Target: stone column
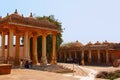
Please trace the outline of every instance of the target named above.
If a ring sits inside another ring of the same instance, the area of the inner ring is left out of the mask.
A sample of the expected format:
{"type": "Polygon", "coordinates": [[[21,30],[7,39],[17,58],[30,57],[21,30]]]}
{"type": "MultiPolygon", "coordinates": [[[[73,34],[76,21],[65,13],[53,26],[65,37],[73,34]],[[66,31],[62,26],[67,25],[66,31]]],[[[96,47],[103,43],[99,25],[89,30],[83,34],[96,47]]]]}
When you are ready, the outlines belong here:
{"type": "Polygon", "coordinates": [[[13,64],[14,57],[13,52],[13,30],[11,28],[9,31],[8,44],[8,63],[13,64]]]}
{"type": "Polygon", "coordinates": [[[82,54],[81,56],[82,58],[81,63],[84,67],[85,64],[84,59],[84,50],[82,50],[82,54]]]}
{"type": "Polygon", "coordinates": [[[66,55],[67,55],[64,51],[63,55],[64,53],[64,62],[66,62],[66,55]]]}
{"type": "Polygon", "coordinates": [[[7,58],[6,63],[9,63],[9,32],[8,34],[7,37],[8,35],[7,42],[7,58]]]}
{"type": "Polygon", "coordinates": [[[106,64],[109,64],[109,54],[107,49],[106,52],[106,64]]]}
{"type": "Polygon", "coordinates": [[[28,36],[28,58],[30,61],[30,55],[31,57],[30,52],[30,38],[32,37],[28,36]]]}
{"type": "Polygon", "coordinates": [[[77,54],[75,50],[75,59],[77,59],[77,54]]]}
{"type": "Polygon", "coordinates": [[[32,58],[34,58],[32,60],[34,65],[36,65],[38,62],[37,49],[37,35],[34,35],[33,38],[33,54],[32,58]]]}
{"type": "Polygon", "coordinates": [[[2,39],[1,43],[2,41],[1,47],[2,51],[1,55],[2,63],[5,63],[5,34],[6,33],[2,32],[2,39]]]}
{"type": "Polygon", "coordinates": [[[84,58],[84,50],[82,50],[82,55],[81,56],[83,60],[84,58]]]}
{"type": "Polygon", "coordinates": [[[52,38],[52,47],[53,45],[52,52],[52,59],[51,64],[57,64],[56,55],[56,35],[53,35],[52,38]]]}
{"type": "Polygon", "coordinates": [[[47,64],[46,51],[46,36],[48,35],[44,34],[42,36],[42,51],[41,64],[43,65],[47,65],[47,64]]]}
{"type": "Polygon", "coordinates": [[[70,50],[69,52],[68,56],[69,54],[69,59],[72,58],[70,50]]]}
{"type": "Polygon", "coordinates": [[[15,64],[16,66],[20,65],[20,35],[17,34],[16,37],[16,43],[15,56],[15,64]]]}
{"type": "Polygon", "coordinates": [[[98,63],[100,63],[100,50],[97,50],[98,54],[98,63]]]}
{"type": "Polygon", "coordinates": [[[29,51],[28,46],[28,39],[29,41],[28,36],[28,32],[25,32],[24,37],[24,59],[28,59],[27,60],[29,59],[29,56],[28,49],[29,51]]]}
{"type": "Polygon", "coordinates": [[[88,61],[90,64],[92,60],[91,55],[91,50],[89,50],[89,57],[88,61]]]}

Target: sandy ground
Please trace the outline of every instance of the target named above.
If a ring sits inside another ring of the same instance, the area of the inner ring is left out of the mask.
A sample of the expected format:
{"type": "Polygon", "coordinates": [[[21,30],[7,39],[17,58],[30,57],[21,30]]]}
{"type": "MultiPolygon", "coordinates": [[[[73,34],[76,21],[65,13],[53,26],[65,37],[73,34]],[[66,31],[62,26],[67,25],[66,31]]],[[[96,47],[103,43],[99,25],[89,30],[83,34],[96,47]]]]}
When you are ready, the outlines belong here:
{"type": "MultiPolygon", "coordinates": [[[[68,67],[76,71],[75,73],[68,73],[64,75],[70,75],[68,76],[72,75],[70,76],[75,75],[73,76],[81,79],[79,80],[108,80],[106,79],[101,79],[95,78],[95,75],[100,72],[103,71],[112,72],[113,71],[120,70],[120,67],[104,66],[80,66],[75,64],[71,64],[59,63],[59,65],[64,65],[62,66],[68,67]]],[[[120,80],[120,78],[118,79],[114,79],[116,80],[120,80]]]]}
{"type": "Polygon", "coordinates": [[[61,74],[52,73],[52,72],[41,71],[26,69],[12,69],[11,74],[7,75],[0,75],[0,80],[80,80],[77,78],[75,78],[71,76],[72,77],[68,76],[70,77],[64,76],[61,74]]]}
{"type": "Polygon", "coordinates": [[[58,63],[58,65],[60,65],[64,67],[66,67],[75,71],[77,72],[71,73],[63,73],[65,74],[61,73],[63,74],[59,73],[55,73],[46,71],[37,70],[27,69],[13,69],[11,70],[11,74],[5,75],[0,75],[0,80],[101,80],[103,79],[99,79],[93,78],[95,74],[97,73],[95,72],[104,71],[109,71],[120,70],[120,67],[116,68],[112,67],[106,67],[90,66],[81,66],[70,64],[58,63]],[[93,77],[89,77],[89,76],[93,76],[93,77]]]}

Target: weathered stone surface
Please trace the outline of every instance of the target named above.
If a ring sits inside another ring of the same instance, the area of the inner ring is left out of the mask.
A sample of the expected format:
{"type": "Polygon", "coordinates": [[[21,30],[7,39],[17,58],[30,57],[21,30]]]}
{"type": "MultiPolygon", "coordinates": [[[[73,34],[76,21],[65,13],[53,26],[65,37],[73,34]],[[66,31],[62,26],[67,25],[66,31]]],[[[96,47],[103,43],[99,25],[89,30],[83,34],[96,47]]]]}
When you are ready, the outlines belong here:
{"type": "Polygon", "coordinates": [[[5,74],[10,74],[11,73],[11,69],[12,65],[10,64],[0,64],[0,75],[5,74]]]}

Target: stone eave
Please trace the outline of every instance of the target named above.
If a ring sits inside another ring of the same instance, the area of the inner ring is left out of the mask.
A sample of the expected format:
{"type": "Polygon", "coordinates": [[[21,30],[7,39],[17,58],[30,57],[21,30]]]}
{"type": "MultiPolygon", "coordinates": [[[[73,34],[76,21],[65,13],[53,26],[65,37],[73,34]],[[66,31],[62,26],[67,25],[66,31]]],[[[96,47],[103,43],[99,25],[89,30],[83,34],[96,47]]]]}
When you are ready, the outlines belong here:
{"type": "Polygon", "coordinates": [[[47,30],[54,31],[58,33],[62,32],[61,31],[56,29],[51,29],[46,27],[45,29],[45,27],[41,27],[28,25],[17,23],[12,22],[8,22],[8,24],[16,25],[21,26],[26,26],[27,27],[40,29],[47,30]]]}

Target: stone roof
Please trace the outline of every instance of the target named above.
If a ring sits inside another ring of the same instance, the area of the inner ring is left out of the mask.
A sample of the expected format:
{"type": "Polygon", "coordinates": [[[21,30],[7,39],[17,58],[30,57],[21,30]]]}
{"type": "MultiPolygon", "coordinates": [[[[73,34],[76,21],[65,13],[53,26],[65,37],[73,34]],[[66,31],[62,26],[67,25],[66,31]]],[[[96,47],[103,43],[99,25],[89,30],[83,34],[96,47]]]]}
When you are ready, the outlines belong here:
{"type": "Polygon", "coordinates": [[[102,44],[98,41],[93,45],[100,45],[102,44]]]}
{"type": "Polygon", "coordinates": [[[78,41],[74,42],[72,42],[62,45],[61,48],[78,48],[83,46],[83,44],[78,41]]]}
{"type": "Polygon", "coordinates": [[[75,42],[73,42],[71,46],[72,47],[82,47],[83,45],[81,42],[77,41],[75,42]]]}
{"type": "Polygon", "coordinates": [[[91,42],[88,43],[84,46],[90,46],[94,44],[91,42]]]}
{"type": "Polygon", "coordinates": [[[30,26],[28,25],[35,27],[41,27],[48,28],[55,29],[59,30],[60,28],[53,23],[50,22],[45,18],[41,20],[38,20],[32,16],[32,12],[29,17],[24,17],[23,15],[19,15],[17,11],[17,9],[14,13],[9,15],[8,13],[7,16],[1,19],[0,20],[0,25],[7,23],[14,23],[19,24],[26,25],[30,26]]]}
{"type": "Polygon", "coordinates": [[[111,44],[106,40],[104,40],[106,41],[101,44],[107,44],[105,45],[111,44]]]}
{"type": "Polygon", "coordinates": [[[114,50],[119,49],[120,49],[120,43],[111,43],[106,41],[102,43],[101,43],[98,41],[95,43],[94,44],[90,42],[85,45],[84,45],[81,43],[77,41],[76,42],[72,42],[67,44],[62,45],[60,48],[60,50],[83,50],[81,49],[87,50],[91,49],[92,50],[98,50],[96,49],[105,50],[106,49],[113,50],[116,49],[114,50]]]}

